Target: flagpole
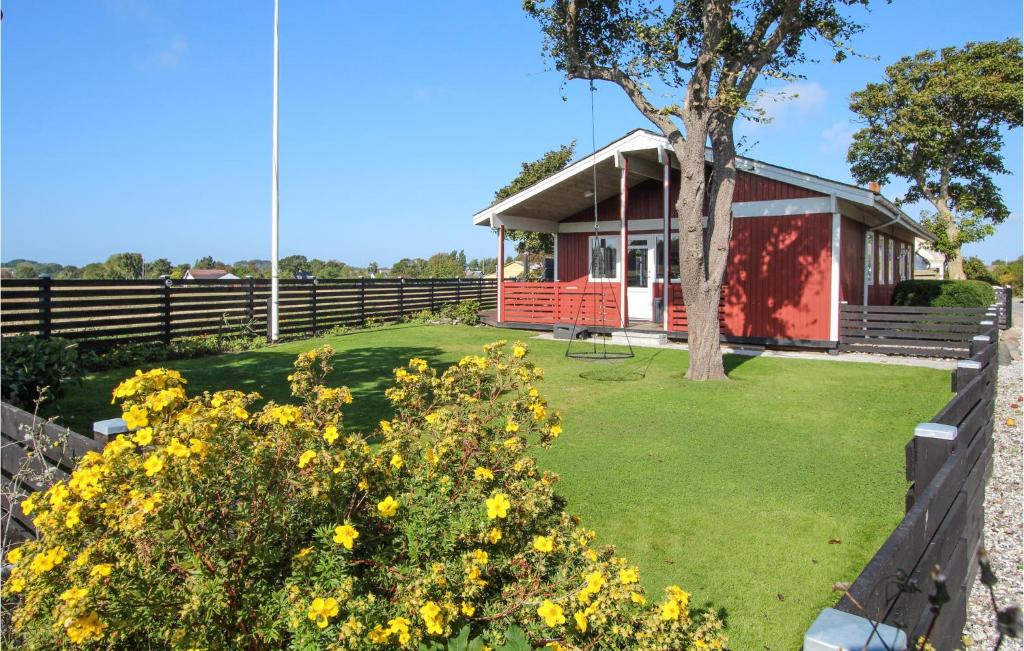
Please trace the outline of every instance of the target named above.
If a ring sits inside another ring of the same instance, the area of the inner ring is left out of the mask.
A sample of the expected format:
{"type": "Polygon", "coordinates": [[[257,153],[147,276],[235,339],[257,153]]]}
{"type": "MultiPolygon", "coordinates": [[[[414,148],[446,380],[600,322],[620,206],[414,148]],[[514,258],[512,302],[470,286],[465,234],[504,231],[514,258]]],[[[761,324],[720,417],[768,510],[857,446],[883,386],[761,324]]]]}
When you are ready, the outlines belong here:
{"type": "Polygon", "coordinates": [[[272,250],[271,271],[271,312],[268,316],[271,321],[271,341],[277,341],[279,337],[279,185],[278,141],[279,121],[279,21],[279,0],[274,0],[274,54],[273,77],[272,160],[272,222],[271,245],[272,250]]]}

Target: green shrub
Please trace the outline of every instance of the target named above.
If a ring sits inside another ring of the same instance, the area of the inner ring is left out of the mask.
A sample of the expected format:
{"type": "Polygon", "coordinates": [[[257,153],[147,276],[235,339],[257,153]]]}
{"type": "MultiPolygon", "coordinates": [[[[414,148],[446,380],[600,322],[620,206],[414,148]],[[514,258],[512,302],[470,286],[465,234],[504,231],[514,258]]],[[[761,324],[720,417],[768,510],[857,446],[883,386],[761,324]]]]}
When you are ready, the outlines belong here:
{"type": "Polygon", "coordinates": [[[24,334],[5,338],[2,343],[0,358],[0,383],[3,399],[26,410],[32,410],[36,399],[46,402],[60,397],[67,383],[78,381],[81,375],[77,345],[69,340],[58,338],[45,338],[24,334]]]}
{"type": "Polygon", "coordinates": [[[988,283],[976,280],[907,280],[898,283],[893,292],[892,305],[931,307],[988,307],[995,301],[993,287],[988,283]]]}
{"type": "Polygon", "coordinates": [[[999,282],[993,273],[984,263],[983,261],[975,256],[967,257],[963,262],[963,268],[965,276],[968,280],[977,280],[985,282],[990,285],[999,285],[999,282]]]}
{"type": "Polygon", "coordinates": [[[227,391],[187,396],[180,374],[158,368],[125,380],[113,391],[133,432],[84,457],[71,477],[21,504],[41,534],[7,555],[13,567],[2,593],[17,603],[11,622],[25,649],[52,649],[76,643],[88,648],[317,649],[466,649],[486,645],[498,649],[725,649],[726,639],[717,615],[691,605],[690,595],[673,585],[648,602],[637,570],[566,511],[554,488],[558,476],[540,470],[530,450],[552,444],[562,432],[561,420],[538,392],[544,373],[529,361],[526,346],[499,342],[439,373],[419,358],[394,371],[394,384],[385,391],[395,413],[366,436],[343,433],[342,411],[353,399],[348,389],[324,386],[334,351],[327,347],[300,354],[289,379],[297,404],[269,403],[257,410],[258,394],[227,391]]]}
{"type": "Polygon", "coordinates": [[[173,339],[169,345],[161,342],[137,342],[118,344],[104,351],[86,350],[82,352],[81,359],[83,368],[90,370],[104,370],[140,366],[164,361],[193,358],[218,354],[224,352],[238,352],[255,349],[266,345],[262,337],[201,335],[173,339]]]}
{"type": "Polygon", "coordinates": [[[406,317],[406,322],[415,323],[428,323],[447,322],[455,324],[474,325],[479,324],[479,313],[480,307],[478,302],[474,300],[467,300],[456,303],[446,303],[434,312],[427,310],[422,310],[406,317]]]}

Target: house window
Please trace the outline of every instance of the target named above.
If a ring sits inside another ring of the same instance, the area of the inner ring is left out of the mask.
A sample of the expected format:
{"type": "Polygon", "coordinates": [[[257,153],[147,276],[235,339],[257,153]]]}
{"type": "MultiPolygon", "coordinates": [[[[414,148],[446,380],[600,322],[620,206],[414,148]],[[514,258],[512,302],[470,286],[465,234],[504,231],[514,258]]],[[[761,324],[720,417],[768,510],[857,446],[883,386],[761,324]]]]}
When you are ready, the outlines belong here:
{"type": "Polygon", "coordinates": [[[610,237],[597,237],[591,236],[589,250],[590,280],[618,280],[619,240],[618,236],[610,237]]]}
{"type": "Polygon", "coordinates": [[[891,285],[894,284],[894,267],[895,267],[893,254],[894,246],[894,240],[891,238],[886,238],[886,250],[885,254],[886,258],[887,276],[887,284],[891,285]]]}
{"type": "MultiPolygon", "coordinates": [[[[679,234],[671,235],[669,250],[670,262],[671,282],[679,282],[679,234]]],[[[664,280],[664,240],[663,236],[659,235],[656,240],[656,274],[659,281],[664,280]]]]}
{"type": "Polygon", "coordinates": [[[865,272],[866,284],[869,286],[874,285],[875,276],[874,272],[875,262],[875,255],[874,232],[867,232],[865,242],[865,272]]]}

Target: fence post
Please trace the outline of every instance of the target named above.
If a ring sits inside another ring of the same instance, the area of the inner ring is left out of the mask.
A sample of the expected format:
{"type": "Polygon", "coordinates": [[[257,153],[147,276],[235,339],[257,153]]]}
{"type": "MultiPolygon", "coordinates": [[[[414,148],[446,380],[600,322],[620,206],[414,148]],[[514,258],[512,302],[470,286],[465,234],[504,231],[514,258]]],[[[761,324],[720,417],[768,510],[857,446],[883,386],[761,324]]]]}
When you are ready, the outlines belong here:
{"type": "Polygon", "coordinates": [[[171,319],[172,315],[171,298],[171,288],[173,284],[172,278],[167,277],[163,282],[163,334],[162,336],[164,344],[169,344],[171,340],[171,319]]]}
{"type": "Polygon", "coordinates": [[[359,278],[359,317],[360,327],[364,327],[366,322],[365,290],[365,278],[359,278]]]}
{"type": "Polygon", "coordinates": [[[456,292],[456,304],[461,303],[461,283],[462,279],[457,277],[456,292]]]}
{"type": "Polygon", "coordinates": [[[1005,322],[1003,325],[1003,329],[1008,329],[1012,327],[1013,323],[1013,318],[1012,299],[1013,293],[1012,286],[1006,285],[1003,292],[1003,299],[1005,318],[1005,322]]]}
{"type": "Polygon", "coordinates": [[[477,290],[477,301],[481,309],[483,308],[483,303],[482,305],[483,297],[483,284],[484,280],[482,279],[475,279],[477,290]]]}
{"type": "MultiPolygon", "coordinates": [[[[959,360],[955,369],[952,374],[952,381],[951,390],[954,392],[959,392],[972,380],[976,377],[981,368],[981,362],[971,359],[966,360],[959,360]]],[[[973,349],[973,341],[972,343],[972,351],[973,349]]]]}
{"type": "Polygon", "coordinates": [[[435,309],[434,297],[435,287],[435,279],[431,277],[430,282],[429,298],[430,300],[430,312],[434,313],[435,309]]]}
{"type": "Polygon", "coordinates": [[[48,276],[40,276],[40,303],[39,308],[40,334],[42,338],[48,338],[51,336],[52,326],[51,303],[51,293],[52,279],[48,276]]]}
{"type": "Polygon", "coordinates": [[[399,287],[399,320],[404,322],[404,295],[405,279],[401,277],[399,287]]]}
{"type": "Polygon", "coordinates": [[[246,312],[246,317],[249,322],[249,327],[251,327],[251,323],[255,316],[254,298],[255,282],[253,277],[249,276],[247,279],[246,312]]]}
{"type": "Polygon", "coordinates": [[[272,322],[271,314],[273,307],[273,299],[272,295],[268,295],[266,303],[266,343],[269,344],[273,343],[272,322]]]}
{"type": "Polygon", "coordinates": [[[908,511],[924,491],[952,453],[956,446],[957,430],[955,426],[939,423],[921,423],[915,428],[914,437],[907,446],[906,470],[907,480],[914,482],[910,490],[912,494],[908,494],[907,507],[908,511]]]}
{"type": "Polygon", "coordinates": [[[315,337],[317,332],[317,293],[318,279],[314,277],[311,282],[311,310],[312,314],[311,335],[315,337]]]}

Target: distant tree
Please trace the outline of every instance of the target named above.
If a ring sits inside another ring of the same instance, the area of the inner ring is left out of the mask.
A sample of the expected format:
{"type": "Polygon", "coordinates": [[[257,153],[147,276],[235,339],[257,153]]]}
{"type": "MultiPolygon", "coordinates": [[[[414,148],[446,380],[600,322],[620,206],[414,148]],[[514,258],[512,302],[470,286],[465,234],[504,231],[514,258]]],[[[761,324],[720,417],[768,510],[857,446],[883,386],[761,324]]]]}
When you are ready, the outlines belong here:
{"type": "Polygon", "coordinates": [[[1022,88],[1022,43],[1017,37],[1000,42],[971,42],[960,48],[950,47],[937,51],[927,50],[889,65],[883,82],[873,83],[852,95],[851,108],[866,125],[854,135],[847,157],[857,181],[885,183],[892,175],[905,180],[911,185],[902,203],[927,200],[936,211],[922,220],[937,239],[933,248],[946,256],[948,277],[959,280],[965,277],[961,251],[962,245],[989,237],[1009,213],[992,176],[1007,173],[1002,155],[1003,131],[1021,126],[1024,109],[1024,92],[1022,88]]]}
{"type": "Polygon", "coordinates": [[[366,270],[369,277],[374,278],[378,276],[380,272],[380,269],[378,263],[372,260],[367,266],[366,270]]]}
{"type": "Polygon", "coordinates": [[[986,266],[982,260],[975,256],[971,256],[963,259],[963,270],[966,278],[970,280],[981,280],[994,285],[999,283],[990,269],[986,266]]]}
{"type": "Polygon", "coordinates": [[[122,253],[116,253],[110,256],[105,263],[108,270],[108,277],[112,279],[137,279],[142,278],[143,259],[140,253],[124,252],[122,253]]]}
{"type": "Polygon", "coordinates": [[[226,265],[222,262],[217,261],[211,256],[204,256],[196,260],[192,268],[202,270],[209,269],[224,268],[226,265]]]}
{"type": "Polygon", "coordinates": [[[1014,295],[1020,296],[1024,287],[1024,255],[1012,261],[997,261],[993,263],[992,271],[997,280],[999,285],[1008,286],[1012,286],[1014,295]]]}
{"type": "MultiPolygon", "coordinates": [[[[521,172],[507,185],[495,192],[494,204],[562,170],[571,162],[576,144],[574,140],[568,144],[562,145],[557,149],[549,151],[536,160],[521,163],[521,172]]],[[[553,234],[514,230],[506,230],[506,237],[515,242],[518,254],[553,254],[553,234]]]]}
{"type": "Polygon", "coordinates": [[[111,275],[110,269],[106,263],[94,262],[86,265],[82,268],[81,277],[85,279],[101,279],[106,280],[116,278],[111,275]]]}
{"type": "Polygon", "coordinates": [[[158,258],[146,263],[145,268],[145,278],[158,278],[163,275],[170,275],[173,269],[172,263],[167,258],[158,258]]]}
{"type": "Polygon", "coordinates": [[[173,280],[178,280],[182,279],[184,275],[190,268],[187,263],[182,263],[175,266],[171,272],[170,275],[173,280]]]}
{"type": "Polygon", "coordinates": [[[440,278],[453,278],[465,276],[465,256],[464,252],[452,251],[448,253],[437,253],[433,255],[427,260],[426,265],[425,273],[427,277],[440,278]]]}
{"type": "Polygon", "coordinates": [[[61,268],[54,277],[54,278],[63,280],[81,278],[81,269],[72,265],[66,265],[61,268]]]}
{"type": "Polygon", "coordinates": [[[427,261],[421,258],[403,258],[393,264],[391,268],[391,276],[397,278],[422,278],[428,276],[427,269],[427,261]]]}
{"type": "Polygon", "coordinates": [[[298,272],[312,272],[309,260],[305,256],[299,255],[292,255],[279,259],[279,273],[281,278],[294,278],[298,272]]]}
{"type": "Polygon", "coordinates": [[[35,264],[28,261],[22,261],[14,265],[12,269],[12,273],[16,279],[32,279],[37,277],[38,275],[35,264]]]}

